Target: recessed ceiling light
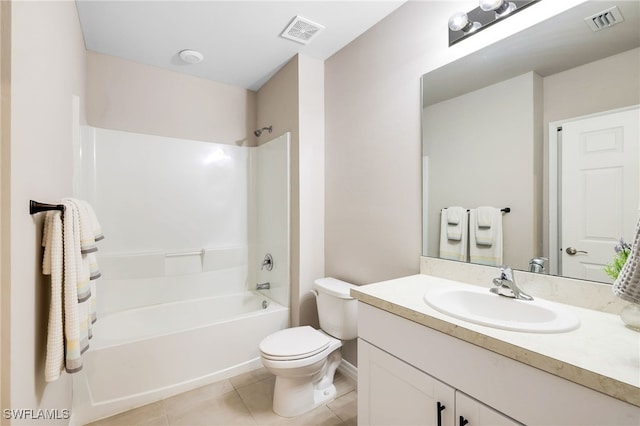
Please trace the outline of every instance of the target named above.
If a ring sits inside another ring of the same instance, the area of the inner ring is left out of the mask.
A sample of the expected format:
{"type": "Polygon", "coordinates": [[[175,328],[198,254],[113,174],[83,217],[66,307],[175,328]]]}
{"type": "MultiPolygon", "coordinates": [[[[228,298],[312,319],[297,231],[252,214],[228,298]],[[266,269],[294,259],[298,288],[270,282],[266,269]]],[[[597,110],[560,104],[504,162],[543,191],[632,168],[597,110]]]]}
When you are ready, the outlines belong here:
{"type": "Polygon", "coordinates": [[[200,52],[193,50],[192,50],[186,49],[188,50],[183,50],[179,52],[179,55],[182,60],[186,63],[191,64],[195,64],[201,62],[204,58],[204,56],[200,52]]]}

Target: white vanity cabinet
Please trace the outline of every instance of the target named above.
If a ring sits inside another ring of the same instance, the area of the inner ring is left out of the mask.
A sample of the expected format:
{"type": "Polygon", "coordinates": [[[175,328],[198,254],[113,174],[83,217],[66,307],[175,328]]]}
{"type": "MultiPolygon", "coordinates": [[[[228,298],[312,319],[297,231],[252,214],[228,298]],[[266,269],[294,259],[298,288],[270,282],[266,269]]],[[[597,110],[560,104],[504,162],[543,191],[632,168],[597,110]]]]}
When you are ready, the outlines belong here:
{"type": "Polygon", "coordinates": [[[517,361],[518,357],[527,357],[527,352],[518,347],[513,347],[515,358],[504,356],[410,320],[414,313],[405,309],[397,315],[360,301],[358,308],[358,425],[445,425],[449,426],[514,425],[639,425],[640,408],[633,405],[517,361]],[[441,406],[445,407],[441,412],[438,424],[438,413],[441,406]]]}
{"type": "Polygon", "coordinates": [[[510,426],[520,424],[464,394],[363,340],[358,340],[358,389],[358,422],[362,425],[381,425],[464,426],[510,426]]]}

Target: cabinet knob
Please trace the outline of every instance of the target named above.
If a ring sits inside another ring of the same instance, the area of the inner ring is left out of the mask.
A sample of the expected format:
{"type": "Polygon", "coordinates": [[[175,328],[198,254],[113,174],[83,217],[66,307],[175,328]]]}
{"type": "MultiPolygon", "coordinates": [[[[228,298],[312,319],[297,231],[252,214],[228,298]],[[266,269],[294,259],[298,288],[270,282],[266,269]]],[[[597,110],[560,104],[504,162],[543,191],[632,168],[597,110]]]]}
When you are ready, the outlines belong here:
{"type": "Polygon", "coordinates": [[[470,422],[462,416],[460,416],[459,419],[459,426],[464,426],[470,422]]]}

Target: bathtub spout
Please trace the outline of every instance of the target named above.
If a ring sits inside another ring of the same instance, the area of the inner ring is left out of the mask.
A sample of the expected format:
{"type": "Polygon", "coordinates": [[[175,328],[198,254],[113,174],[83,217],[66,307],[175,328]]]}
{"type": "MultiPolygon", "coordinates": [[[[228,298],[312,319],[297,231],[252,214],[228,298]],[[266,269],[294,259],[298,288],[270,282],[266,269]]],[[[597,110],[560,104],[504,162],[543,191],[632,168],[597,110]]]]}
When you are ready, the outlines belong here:
{"type": "Polygon", "coordinates": [[[259,290],[263,290],[270,289],[270,283],[268,282],[264,282],[266,283],[259,283],[256,285],[256,289],[259,290]]]}

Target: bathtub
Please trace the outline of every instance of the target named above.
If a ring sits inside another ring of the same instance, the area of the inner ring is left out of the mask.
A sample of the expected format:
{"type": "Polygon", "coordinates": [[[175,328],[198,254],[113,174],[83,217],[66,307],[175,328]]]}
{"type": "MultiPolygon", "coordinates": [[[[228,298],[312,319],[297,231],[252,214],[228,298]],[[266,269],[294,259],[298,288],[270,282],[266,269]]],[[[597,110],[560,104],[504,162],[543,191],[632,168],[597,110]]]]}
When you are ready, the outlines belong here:
{"type": "Polygon", "coordinates": [[[161,399],[260,367],[259,344],[264,337],[288,326],[289,309],[256,292],[247,291],[242,293],[162,304],[112,313],[101,317],[94,326],[94,337],[90,342],[90,348],[83,356],[83,370],[72,375],[74,391],[72,413],[72,423],[79,425],[161,399]]]}

